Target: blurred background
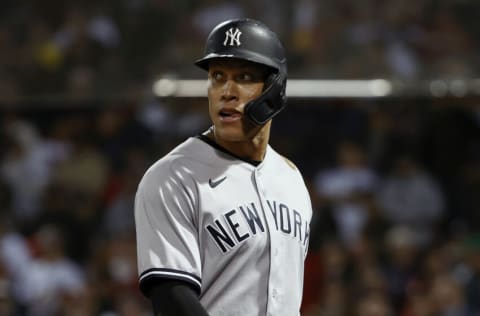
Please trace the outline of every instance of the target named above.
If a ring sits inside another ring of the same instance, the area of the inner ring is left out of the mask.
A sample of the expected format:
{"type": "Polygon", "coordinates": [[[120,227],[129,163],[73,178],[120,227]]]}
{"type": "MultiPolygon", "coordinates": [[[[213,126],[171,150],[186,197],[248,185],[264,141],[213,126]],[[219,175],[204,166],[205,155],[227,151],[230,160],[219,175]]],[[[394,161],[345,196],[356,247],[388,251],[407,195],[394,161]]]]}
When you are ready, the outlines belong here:
{"type": "Polygon", "coordinates": [[[303,97],[299,94],[289,99],[289,107],[274,119],[271,145],[299,165],[311,192],[315,212],[311,228],[310,250],[307,259],[302,315],[309,316],[464,316],[480,315],[480,25],[478,21],[480,2],[476,0],[281,0],[230,1],[212,0],[21,1],[2,0],[0,6],[0,315],[80,315],[123,316],[150,315],[150,303],[138,292],[133,211],[133,201],[137,183],[148,166],[186,138],[209,128],[206,100],[203,96],[181,97],[156,95],[151,88],[158,78],[204,79],[206,74],[192,66],[194,60],[202,56],[204,39],[215,24],[227,18],[249,16],[263,21],[279,34],[287,49],[290,79],[384,79],[396,84],[394,93],[379,97],[303,97]]]}

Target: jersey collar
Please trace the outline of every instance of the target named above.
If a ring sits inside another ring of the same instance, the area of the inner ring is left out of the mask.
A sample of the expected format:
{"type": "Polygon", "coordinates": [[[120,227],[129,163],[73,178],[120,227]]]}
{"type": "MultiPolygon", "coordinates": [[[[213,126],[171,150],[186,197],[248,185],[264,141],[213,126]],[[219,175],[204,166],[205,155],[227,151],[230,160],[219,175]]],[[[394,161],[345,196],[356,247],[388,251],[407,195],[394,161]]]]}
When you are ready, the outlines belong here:
{"type": "Polygon", "coordinates": [[[216,149],[237,159],[245,162],[254,166],[255,167],[257,167],[263,162],[244,158],[238,156],[221,146],[214,141],[203,134],[200,134],[195,137],[203,141],[211,146],[216,149]]]}

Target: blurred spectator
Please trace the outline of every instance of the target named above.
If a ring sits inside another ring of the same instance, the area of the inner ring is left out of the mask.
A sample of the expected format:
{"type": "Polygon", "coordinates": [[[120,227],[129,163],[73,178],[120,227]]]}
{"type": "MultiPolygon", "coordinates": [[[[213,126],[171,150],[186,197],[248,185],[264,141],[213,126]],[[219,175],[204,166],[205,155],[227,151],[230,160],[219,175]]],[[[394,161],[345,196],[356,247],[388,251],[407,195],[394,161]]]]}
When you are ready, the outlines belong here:
{"type": "Polygon", "coordinates": [[[138,289],[136,263],[136,248],[134,232],[129,232],[121,233],[105,239],[95,247],[91,260],[91,273],[94,277],[92,284],[97,291],[97,299],[101,299],[102,303],[101,310],[105,312],[114,312],[120,315],[130,315],[125,312],[129,309],[137,311],[133,315],[137,315],[138,310],[150,305],[148,301],[144,299],[138,289]]]}
{"type": "Polygon", "coordinates": [[[39,206],[43,191],[48,184],[52,176],[54,166],[67,158],[69,149],[66,144],[42,139],[35,127],[30,122],[19,119],[12,118],[9,120],[4,121],[2,127],[7,138],[7,145],[3,154],[3,159],[0,163],[0,176],[9,187],[12,194],[12,206],[13,216],[20,220],[30,220],[40,211],[39,206]]]}
{"type": "MultiPolygon", "coordinates": [[[[352,267],[355,277],[351,282],[352,284],[351,289],[351,293],[354,297],[358,297],[364,295],[365,293],[376,294],[380,294],[385,295],[389,290],[389,283],[392,280],[387,280],[385,274],[382,273],[382,269],[378,260],[374,260],[373,262],[371,261],[366,264],[366,262],[360,262],[360,264],[356,264],[352,267]]],[[[356,263],[358,261],[356,256],[352,261],[356,263]]],[[[374,256],[374,259],[377,259],[376,256],[374,256]]]]}
{"type": "Polygon", "coordinates": [[[159,143],[167,138],[171,138],[176,133],[175,128],[176,119],[172,110],[165,101],[152,98],[140,103],[137,113],[137,118],[140,124],[142,125],[150,131],[152,135],[152,141],[155,143],[159,143]]]}
{"type": "Polygon", "coordinates": [[[121,35],[117,25],[114,20],[110,16],[100,13],[100,14],[93,16],[89,22],[87,28],[88,33],[91,37],[102,45],[106,48],[115,48],[119,46],[121,42],[121,35]]]}
{"type": "Polygon", "coordinates": [[[219,23],[225,20],[236,18],[240,18],[245,16],[245,11],[241,4],[233,2],[228,1],[216,0],[204,0],[198,7],[193,14],[192,19],[192,23],[194,27],[199,33],[200,37],[205,38],[213,27],[219,23]]]}
{"type": "Polygon", "coordinates": [[[445,207],[443,194],[434,178],[427,173],[411,155],[405,154],[401,154],[394,160],[392,168],[381,184],[378,191],[378,203],[383,212],[384,217],[393,225],[400,225],[407,226],[414,234],[415,241],[419,246],[424,246],[430,243],[434,237],[437,227],[445,211],[445,207]]]}
{"type": "Polygon", "coordinates": [[[448,247],[448,243],[441,243],[437,245],[436,244],[429,248],[424,254],[422,258],[422,266],[418,268],[420,269],[422,278],[418,281],[422,283],[418,285],[425,286],[430,283],[438,276],[448,274],[453,270],[456,263],[454,259],[454,255],[452,249],[448,247]]]}
{"type": "Polygon", "coordinates": [[[317,18],[318,13],[316,8],[320,5],[314,1],[308,0],[302,0],[295,3],[294,9],[292,15],[292,24],[293,28],[292,33],[292,45],[291,50],[298,54],[304,54],[309,50],[314,49],[314,41],[322,40],[318,36],[321,34],[315,34],[317,18]]]}
{"type": "Polygon", "coordinates": [[[2,315],[9,316],[13,316],[14,314],[14,302],[10,294],[10,284],[5,272],[4,269],[0,263],[0,314],[2,315]]]}
{"type": "Polygon", "coordinates": [[[336,165],[330,169],[322,170],[317,174],[315,182],[316,192],[327,207],[331,215],[335,222],[339,235],[342,240],[348,247],[352,247],[358,238],[362,233],[369,219],[368,201],[372,196],[376,187],[377,177],[374,171],[368,166],[365,155],[364,149],[359,145],[348,141],[339,144],[336,153],[336,165]]]}
{"type": "Polygon", "coordinates": [[[324,279],[329,280],[338,280],[342,282],[346,281],[348,277],[350,260],[349,254],[347,250],[342,244],[342,243],[335,240],[328,240],[322,245],[321,252],[324,279]]]}
{"type": "Polygon", "coordinates": [[[143,298],[138,295],[133,291],[116,291],[113,295],[113,305],[111,309],[101,313],[101,316],[151,316],[151,307],[147,308],[144,303],[143,298]]]}
{"type": "Polygon", "coordinates": [[[414,283],[418,276],[418,261],[420,250],[415,240],[415,235],[408,227],[398,226],[393,226],[385,237],[385,248],[386,260],[382,269],[388,284],[387,292],[393,308],[398,313],[406,303],[406,298],[407,290],[412,283],[414,283]]]}
{"type": "Polygon", "coordinates": [[[434,315],[449,316],[468,316],[468,308],[464,292],[459,283],[449,275],[443,275],[435,278],[432,283],[430,289],[432,304],[434,308],[434,315]]]}
{"type": "Polygon", "coordinates": [[[66,256],[64,250],[62,233],[54,225],[40,227],[34,239],[37,252],[30,248],[25,239],[14,233],[5,234],[1,241],[1,249],[2,259],[6,266],[10,276],[10,281],[13,286],[13,293],[15,300],[21,307],[24,315],[46,316],[55,314],[59,307],[61,301],[64,296],[77,295],[84,289],[86,279],[83,270],[66,256]]]}
{"type": "Polygon", "coordinates": [[[6,75],[2,75],[1,70],[0,71],[0,93],[1,99],[0,101],[8,106],[12,106],[18,100],[19,96],[20,88],[17,81],[13,78],[10,76],[6,75]]]}
{"type": "Polygon", "coordinates": [[[131,232],[135,230],[134,221],[134,215],[132,211],[134,203],[137,186],[144,172],[147,168],[147,159],[144,153],[139,149],[129,149],[124,153],[126,162],[118,174],[106,188],[108,196],[106,196],[106,208],[104,216],[102,220],[102,230],[106,235],[111,237],[121,235],[127,232],[131,232]]]}
{"type": "Polygon", "coordinates": [[[102,315],[98,313],[99,308],[97,298],[95,297],[96,291],[87,285],[82,291],[80,291],[74,295],[66,295],[62,297],[59,301],[59,305],[58,310],[55,315],[62,316],[87,316],[102,315]]]}
{"type": "Polygon", "coordinates": [[[305,279],[304,294],[302,305],[302,314],[309,315],[338,315],[346,315],[348,305],[342,299],[348,300],[349,296],[345,284],[349,281],[350,265],[350,258],[349,254],[342,243],[334,239],[325,239],[319,247],[309,253],[306,260],[305,273],[310,276],[305,279]]]}
{"type": "Polygon", "coordinates": [[[94,88],[96,76],[96,73],[94,69],[87,66],[76,66],[69,71],[67,75],[66,82],[66,93],[68,98],[75,102],[87,101],[94,96],[94,88]]]}
{"type": "Polygon", "coordinates": [[[432,302],[430,298],[427,293],[422,292],[418,292],[420,293],[414,292],[416,293],[409,293],[404,307],[400,315],[403,316],[434,316],[434,310],[432,302]]]}
{"type": "Polygon", "coordinates": [[[391,316],[395,315],[395,314],[388,301],[388,299],[386,296],[379,294],[368,294],[364,297],[360,298],[355,309],[354,315],[359,316],[391,316]]]}
{"type": "Polygon", "coordinates": [[[315,304],[310,307],[305,313],[302,313],[302,315],[309,316],[345,316],[349,314],[349,297],[347,288],[342,281],[338,280],[326,280],[326,282],[324,283],[319,296],[315,304]]]}
{"type": "Polygon", "coordinates": [[[79,133],[74,135],[75,139],[73,143],[72,151],[70,156],[56,167],[53,181],[62,185],[69,189],[80,193],[98,196],[106,182],[109,170],[109,167],[103,155],[96,149],[92,139],[89,139],[88,135],[83,135],[90,132],[82,126],[77,132],[79,133]]]}
{"type": "Polygon", "coordinates": [[[187,135],[197,134],[202,132],[208,128],[209,124],[211,124],[207,117],[203,108],[203,104],[193,102],[189,105],[188,114],[179,116],[177,120],[176,130],[180,137],[187,137],[187,135]]]}
{"type": "Polygon", "coordinates": [[[465,300],[468,306],[468,316],[478,315],[480,312],[480,235],[477,233],[466,237],[464,241],[464,260],[457,263],[457,267],[454,272],[454,275],[459,282],[459,285],[464,288],[465,300]]]}
{"type": "Polygon", "coordinates": [[[446,219],[450,222],[445,225],[445,230],[460,233],[470,230],[477,231],[480,227],[478,219],[478,204],[480,176],[479,168],[480,154],[480,122],[478,113],[480,108],[478,100],[467,98],[461,103],[452,103],[447,100],[435,102],[432,106],[431,116],[425,136],[423,154],[430,170],[434,173],[446,195],[446,202],[447,210],[446,219]]]}
{"type": "Polygon", "coordinates": [[[462,77],[467,78],[471,78],[476,75],[473,68],[469,66],[475,57],[471,55],[474,44],[469,31],[462,27],[461,16],[457,13],[451,13],[457,11],[459,4],[447,1],[440,1],[434,8],[433,14],[431,14],[430,19],[426,25],[428,37],[425,39],[422,51],[424,59],[425,71],[425,75],[428,77],[434,76],[446,78],[457,78],[462,77]]]}

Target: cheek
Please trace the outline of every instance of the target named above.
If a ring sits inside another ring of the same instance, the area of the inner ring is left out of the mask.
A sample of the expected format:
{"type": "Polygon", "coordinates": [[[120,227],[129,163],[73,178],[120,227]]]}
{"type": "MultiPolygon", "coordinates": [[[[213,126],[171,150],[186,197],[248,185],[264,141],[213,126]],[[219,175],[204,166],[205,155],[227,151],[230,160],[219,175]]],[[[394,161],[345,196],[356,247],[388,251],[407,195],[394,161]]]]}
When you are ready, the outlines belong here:
{"type": "Polygon", "coordinates": [[[212,105],[219,101],[221,98],[222,92],[220,88],[218,87],[214,87],[209,83],[207,87],[207,96],[210,101],[209,101],[212,105]]]}
{"type": "Polygon", "coordinates": [[[256,98],[260,96],[263,90],[263,84],[253,84],[251,85],[247,85],[242,87],[242,95],[244,98],[244,100],[248,101],[256,98]]]}
{"type": "Polygon", "coordinates": [[[214,95],[215,95],[211,86],[210,81],[207,82],[209,82],[207,88],[207,97],[209,109],[210,114],[212,111],[212,109],[214,105],[213,99],[214,101],[214,95]]]}
{"type": "Polygon", "coordinates": [[[210,96],[209,94],[208,99],[208,108],[209,114],[211,119],[213,120],[215,116],[214,113],[216,112],[214,106],[215,108],[215,105],[210,96]]]}

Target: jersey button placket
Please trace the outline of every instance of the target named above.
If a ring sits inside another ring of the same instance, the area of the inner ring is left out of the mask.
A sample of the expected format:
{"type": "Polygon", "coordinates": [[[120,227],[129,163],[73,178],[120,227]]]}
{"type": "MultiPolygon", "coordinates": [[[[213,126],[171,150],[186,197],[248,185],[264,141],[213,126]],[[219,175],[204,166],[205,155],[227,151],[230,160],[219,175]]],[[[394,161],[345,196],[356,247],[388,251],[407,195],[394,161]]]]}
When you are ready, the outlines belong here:
{"type": "Polygon", "coordinates": [[[265,191],[262,184],[260,179],[261,173],[259,169],[255,169],[253,174],[256,188],[259,199],[262,206],[263,213],[265,221],[267,225],[268,229],[267,229],[269,237],[268,238],[270,242],[269,274],[269,280],[267,289],[269,294],[267,298],[267,315],[274,315],[273,310],[274,312],[275,308],[272,309],[271,281],[272,257],[271,253],[272,231],[273,227],[271,223],[270,219],[267,213],[268,211],[268,207],[265,198],[265,191]]]}
{"type": "Polygon", "coordinates": [[[268,291],[269,295],[268,300],[267,311],[269,315],[278,315],[279,305],[279,294],[278,289],[275,288],[276,284],[276,278],[274,274],[271,273],[275,271],[278,259],[279,251],[277,244],[277,239],[273,237],[276,228],[274,220],[271,216],[267,202],[267,198],[266,194],[267,192],[266,187],[263,182],[263,179],[266,173],[260,169],[255,169],[255,176],[258,193],[265,213],[265,217],[269,227],[270,253],[270,265],[269,286],[268,291]]]}
{"type": "Polygon", "coordinates": [[[266,190],[265,186],[262,185],[261,176],[262,178],[262,172],[261,170],[257,170],[257,177],[259,180],[259,190],[261,194],[262,198],[262,200],[265,200],[266,196],[266,190]]]}

